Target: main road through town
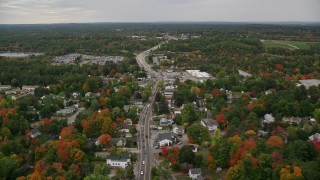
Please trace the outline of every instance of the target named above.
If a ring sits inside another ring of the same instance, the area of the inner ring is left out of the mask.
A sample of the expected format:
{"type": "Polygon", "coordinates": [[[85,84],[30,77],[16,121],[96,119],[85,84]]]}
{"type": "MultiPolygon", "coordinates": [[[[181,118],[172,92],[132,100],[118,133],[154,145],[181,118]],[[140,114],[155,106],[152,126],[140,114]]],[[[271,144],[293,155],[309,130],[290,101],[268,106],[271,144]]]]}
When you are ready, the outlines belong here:
{"type": "Polygon", "coordinates": [[[151,137],[150,130],[150,123],[152,116],[152,105],[155,99],[155,96],[158,90],[157,85],[156,87],[156,82],[162,79],[161,75],[150,67],[145,60],[151,51],[158,49],[164,42],[137,55],[136,58],[138,65],[146,71],[148,77],[151,77],[151,80],[154,80],[154,84],[152,89],[152,93],[149,98],[149,100],[144,107],[143,111],[141,113],[139,124],[138,146],[139,150],[138,159],[138,171],[136,175],[137,179],[142,180],[147,180],[151,179],[150,170],[151,172],[151,167],[157,165],[154,156],[152,152],[151,145],[149,139],[151,137]]]}

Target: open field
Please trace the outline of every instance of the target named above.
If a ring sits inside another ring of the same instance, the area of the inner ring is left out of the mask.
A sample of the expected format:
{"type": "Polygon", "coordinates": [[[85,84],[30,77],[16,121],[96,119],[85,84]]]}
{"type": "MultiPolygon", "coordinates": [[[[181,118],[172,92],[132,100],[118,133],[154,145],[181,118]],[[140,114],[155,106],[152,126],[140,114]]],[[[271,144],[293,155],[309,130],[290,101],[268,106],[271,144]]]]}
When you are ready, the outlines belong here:
{"type": "Polygon", "coordinates": [[[293,41],[289,41],[271,40],[262,40],[261,42],[263,43],[264,47],[269,48],[275,48],[275,47],[279,48],[283,48],[291,50],[304,49],[309,49],[310,47],[310,45],[315,44],[320,45],[320,42],[311,42],[293,41]]]}

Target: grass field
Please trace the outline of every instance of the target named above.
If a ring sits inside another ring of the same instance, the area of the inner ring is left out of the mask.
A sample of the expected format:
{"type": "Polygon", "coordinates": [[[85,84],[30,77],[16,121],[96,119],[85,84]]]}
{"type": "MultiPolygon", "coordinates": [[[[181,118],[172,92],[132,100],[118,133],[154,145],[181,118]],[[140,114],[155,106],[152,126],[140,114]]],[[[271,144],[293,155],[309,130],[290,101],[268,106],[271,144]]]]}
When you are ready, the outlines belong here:
{"type": "Polygon", "coordinates": [[[291,50],[304,49],[309,49],[311,44],[313,44],[320,45],[320,42],[311,42],[293,41],[289,41],[271,40],[263,40],[262,43],[266,48],[272,48],[276,47],[279,48],[283,48],[291,50]]]}

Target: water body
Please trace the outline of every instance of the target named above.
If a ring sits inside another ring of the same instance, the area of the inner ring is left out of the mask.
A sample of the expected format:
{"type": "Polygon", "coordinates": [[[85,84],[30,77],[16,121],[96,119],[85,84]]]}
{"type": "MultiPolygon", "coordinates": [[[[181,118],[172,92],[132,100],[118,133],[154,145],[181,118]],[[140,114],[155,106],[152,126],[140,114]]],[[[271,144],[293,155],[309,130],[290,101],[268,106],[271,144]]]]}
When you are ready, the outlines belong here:
{"type": "Polygon", "coordinates": [[[19,57],[17,58],[21,57],[25,57],[33,55],[37,56],[44,55],[44,53],[38,52],[6,52],[4,53],[0,53],[0,56],[5,57],[19,57]]]}

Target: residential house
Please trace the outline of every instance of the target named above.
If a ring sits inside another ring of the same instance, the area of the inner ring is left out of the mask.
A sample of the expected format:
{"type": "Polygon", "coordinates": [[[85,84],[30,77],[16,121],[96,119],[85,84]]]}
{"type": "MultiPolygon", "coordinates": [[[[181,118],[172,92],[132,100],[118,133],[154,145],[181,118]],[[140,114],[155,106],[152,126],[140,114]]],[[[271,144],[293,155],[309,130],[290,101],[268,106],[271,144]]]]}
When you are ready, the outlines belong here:
{"type": "Polygon", "coordinates": [[[259,129],[257,133],[258,137],[267,137],[269,133],[266,131],[260,130],[259,129]]]}
{"type": "Polygon", "coordinates": [[[117,167],[126,168],[130,163],[131,165],[131,158],[129,154],[119,154],[117,155],[113,155],[107,156],[106,163],[112,167],[117,167]]]}
{"type": "Polygon", "coordinates": [[[273,114],[265,114],[264,117],[263,121],[261,122],[269,124],[274,122],[275,120],[275,118],[271,115],[273,114]]]}
{"type": "Polygon", "coordinates": [[[41,135],[41,132],[37,129],[35,128],[31,130],[29,134],[29,135],[31,138],[35,138],[40,135],[41,135]]]}
{"type": "Polygon", "coordinates": [[[38,86],[22,86],[22,90],[26,90],[32,92],[34,92],[36,88],[40,87],[38,86]]]}
{"type": "Polygon", "coordinates": [[[164,95],[167,100],[171,100],[173,97],[173,92],[171,91],[164,91],[164,95]]]}
{"type": "Polygon", "coordinates": [[[172,138],[172,137],[171,133],[160,133],[158,136],[159,144],[160,146],[164,146],[165,145],[169,146],[173,143],[172,138]]]}
{"type": "Polygon", "coordinates": [[[8,90],[12,88],[11,85],[0,85],[0,91],[3,91],[8,90]]]}
{"type": "Polygon", "coordinates": [[[303,120],[301,118],[297,117],[288,117],[290,118],[286,117],[283,117],[282,119],[283,121],[288,123],[291,124],[298,124],[303,120]]]}
{"type": "Polygon", "coordinates": [[[317,123],[316,122],[315,118],[309,118],[309,123],[313,125],[317,123]]]}
{"type": "Polygon", "coordinates": [[[172,119],[162,118],[160,120],[160,126],[167,126],[172,124],[173,122],[173,120],[172,119]]]}
{"type": "Polygon", "coordinates": [[[118,147],[124,147],[126,144],[126,138],[120,137],[122,138],[112,138],[112,145],[118,147]]]}
{"type": "Polygon", "coordinates": [[[66,116],[70,115],[76,112],[77,111],[77,107],[75,105],[71,105],[73,106],[66,107],[63,109],[57,111],[56,113],[57,115],[66,116]]]}
{"type": "Polygon", "coordinates": [[[130,125],[124,124],[124,126],[123,124],[119,130],[121,132],[125,133],[125,137],[132,137],[132,135],[130,133],[130,128],[134,127],[132,126],[134,125],[130,125]]]}
{"type": "Polygon", "coordinates": [[[131,119],[129,118],[127,118],[124,120],[124,124],[128,125],[132,125],[133,124],[131,119]]]}
{"type": "Polygon", "coordinates": [[[186,133],[185,132],[185,127],[183,126],[173,125],[172,132],[173,133],[178,135],[186,133]]]}
{"type": "Polygon", "coordinates": [[[129,131],[132,126],[133,125],[129,125],[125,124],[121,126],[120,131],[122,132],[129,133],[129,131]]]}
{"type": "Polygon", "coordinates": [[[202,173],[201,168],[192,168],[194,169],[189,169],[189,173],[188,174],[190,179],[195,180],[197,180],[200,175],[201,177],[202,173]]]}
{"type": "Polygon", "coordinates": [[[320,133],[316,133],[312,135],[309,137],[309,140],[314,142],[315,140],[320,142],[320,133]]]}
{"type": "Polygon", "coordinates": [[[134,101],[134,105],[143,105],[143,103],[142,99],[135,99],[134,101]]]}
{"type": "Polygon", "coordinates": [[[209,131],[213,131],[218,129],[218,123],[214,120],[207,118],[205,118],[201,120],[201,124],[205,127],[208,128],[209,131]]]}

